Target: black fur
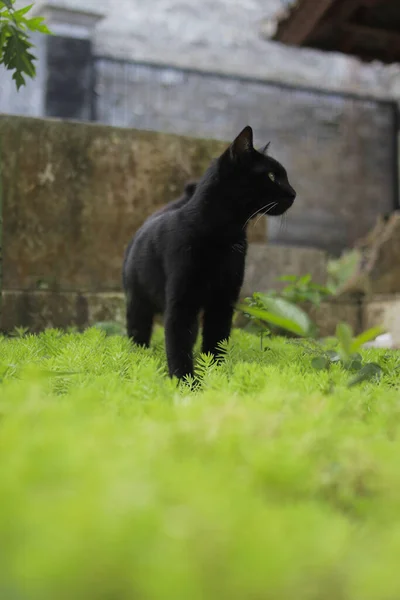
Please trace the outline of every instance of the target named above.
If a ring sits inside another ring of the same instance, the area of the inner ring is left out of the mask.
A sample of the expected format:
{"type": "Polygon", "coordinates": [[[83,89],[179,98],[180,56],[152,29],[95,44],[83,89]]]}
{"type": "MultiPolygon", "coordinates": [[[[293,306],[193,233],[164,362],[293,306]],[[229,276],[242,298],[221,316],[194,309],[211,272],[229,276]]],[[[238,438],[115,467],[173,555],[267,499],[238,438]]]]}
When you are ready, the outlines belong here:
{"type": "Polygon", "coordinates": [[[153,218],[168,211],[175,210],[181,207],[186,204],[188,200],[192,197],[196,188],[197,182],[192,181],[185,184],[184,192],[180,198],[171,202],[151,215],[150,218],[153,218]]]}
{"type": "Polygon", "coordinates": [[[197,336],[199,311],[204,310],[202,352],[217,355],[219,341],[229,338],[234,308],[243,282],[247,247],[246,230],[248,221],[257,214],[281,215],[291,206],[296,195],[288,181],[285,169],[276,160],[253,148],[252,130],[248,125],[220,157],[212,163],[202,178],[179,199],[171,203],[150,217],[137,232],[127,249],[123,267],[123,279],[127,300],[127,335],[137,344],[149,346],[154,314],[164,313],[167,358],[170,376],[182,377],[193,374],[193,361],[192,350],[197,336]]]}

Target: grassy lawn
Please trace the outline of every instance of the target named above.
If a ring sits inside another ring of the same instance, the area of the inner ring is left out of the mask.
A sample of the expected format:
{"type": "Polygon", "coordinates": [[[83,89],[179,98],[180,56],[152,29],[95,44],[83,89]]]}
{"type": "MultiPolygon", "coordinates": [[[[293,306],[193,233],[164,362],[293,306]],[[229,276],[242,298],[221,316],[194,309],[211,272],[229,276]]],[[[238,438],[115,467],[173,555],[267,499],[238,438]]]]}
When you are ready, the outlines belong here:
{"type": "Polygon", "coordinates": [[[328,371],[315,372],[310,365],[312,357],[300,344],[282,339],[266,340],[263,352],[258,337],[236,330],[224,366],[210,368],[203,364],[204,388],[194,394],[184,387],[179,390],[166,376],[162,331],[157,331],[152,350],[131,350],[125,337],[107,337],[94,328],[81,335],[49,331],[41,336],[0,340],[0,600],[123,600],[127,599],[242,600],[344,600],[396,600],[400,599],[400,352],[368,349],[363,356],[385,368],[381,381],[366,382],[348,389],[349,374],[337,363],[328,371]]]}

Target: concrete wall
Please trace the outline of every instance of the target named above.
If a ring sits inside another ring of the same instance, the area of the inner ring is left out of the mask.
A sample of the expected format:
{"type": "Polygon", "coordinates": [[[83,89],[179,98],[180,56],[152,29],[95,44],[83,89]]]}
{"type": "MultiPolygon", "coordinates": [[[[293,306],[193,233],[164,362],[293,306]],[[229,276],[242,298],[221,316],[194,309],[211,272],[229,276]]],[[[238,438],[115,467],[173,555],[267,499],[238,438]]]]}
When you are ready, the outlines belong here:
{"type": "Polygon", "coordinates": [[[180,194],[186,180],[201,175],[211,158],[225,147],[223,143],[147,132],[68,122],[3,116],[0,120],[0,133],[2,153],[4,205],[3,209],[4,287],[8,289],[34,289],[45,284],[52,289],[95,290],[120,289],[122,256],[127,242],[146,217],[158,207],[180,194]]]}
{"type": "MultiPolygon", "coordinates": [[[[227,145],[222,142],[187,138],[164,134],[53,120],[0,116],[0,128],[3,195],[3,309],[1,327],[8,330],[16,326],[26,326],[35,332],[47,326],[63,327],[72,324],[83,326],[105,318],[120,318],[123,313],[123,298],[121,294],[121,269],[123,253],[129,239],[150,213],[180,193],[185,182],[202,174],[212,158],[220,153],[227,145]]],[[[265,244],[265,223],[263,229],[250,224],[249,237],[251,244],[244,294],[275,287],[277,276],[284,274],[302,274],[310,272],[315,280],[324,282],[326,257],[320,250],[270,247],[265,244]]]]}

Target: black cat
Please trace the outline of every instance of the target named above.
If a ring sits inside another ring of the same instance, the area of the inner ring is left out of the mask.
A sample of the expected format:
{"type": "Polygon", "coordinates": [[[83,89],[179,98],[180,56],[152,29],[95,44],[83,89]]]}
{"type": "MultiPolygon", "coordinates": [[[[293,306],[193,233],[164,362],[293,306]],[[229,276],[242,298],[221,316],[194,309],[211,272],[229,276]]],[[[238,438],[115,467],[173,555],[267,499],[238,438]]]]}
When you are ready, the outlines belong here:
{"type": "MultiPolygon", "coordinates": [[[[170,202],[155,212],[147,218],[146,223],[151,219],[153,219],[163,213],[179,208],[185,204],[192,196],[196,188],[197,182],[193,181],[188,181],[185,185],[183,193],[179,198],[175,200],[170,202]]],[[[127,286],[126,273],[127,273],[126,262],[132,246],[135,240],[135,235],[129,243],[126,249],[124,258],[122,278],[125,291],[127,290],[127,286]]]]}
{"type": "Polygon", "coordinates": [[[196,183],[193,196],[179,199],[149,218],[137,232],[126,251],[123,269],[123,279],[127,302],[127,334],[136,344],[148,346],[151,338],[153,318],[156,313],[164,313],[167,358],[170,376],[182,377],[193,374],[193,346],[197,337],[199,311],[204,310],[202,352],[217,354],[219,341],[229,338],[234,308],[243,282],[247,247],[246,230],[248,221],[257,214],[281,215],[291,207],[296,195],[289,183],[285,169],[280,163],[265,154],[268,144],[263,151],[254,150],[252,128],[247,126],[219,158],[213,161],[201,179],[196,183]]]}

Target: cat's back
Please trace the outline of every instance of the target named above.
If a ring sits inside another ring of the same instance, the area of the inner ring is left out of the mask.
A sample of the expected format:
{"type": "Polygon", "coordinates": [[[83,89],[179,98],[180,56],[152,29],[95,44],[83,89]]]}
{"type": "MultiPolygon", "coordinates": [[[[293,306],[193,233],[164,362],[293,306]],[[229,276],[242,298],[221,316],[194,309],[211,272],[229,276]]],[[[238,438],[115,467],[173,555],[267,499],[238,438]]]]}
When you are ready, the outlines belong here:
{"type": "Polygon", "coordinates": [[[123,280],[125,289],[135,277],[144,287],[157,288],[157,295],[159,296],[159,289],[165,285],[167,265],[175,262],[173,257],[179,257],[181,248],[185,246],[185,241],[187,228],[185,215],[182,207],[176,207],[172,210],[162,211],[150,216],[137,231],[131,241],[126,251],[123,269],[123,280]]]}

